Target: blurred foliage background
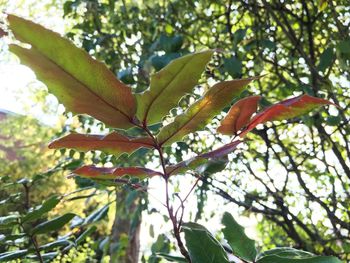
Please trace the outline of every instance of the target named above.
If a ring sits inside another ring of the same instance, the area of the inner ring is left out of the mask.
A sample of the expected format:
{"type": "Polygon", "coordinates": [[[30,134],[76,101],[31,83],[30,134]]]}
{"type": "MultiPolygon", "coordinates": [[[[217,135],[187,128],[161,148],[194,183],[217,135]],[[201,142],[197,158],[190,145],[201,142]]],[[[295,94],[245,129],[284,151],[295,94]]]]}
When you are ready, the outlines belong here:
{"type": "MultiPolygon", "coordinates": [[[[201,81],[201,87],[205,89],[215,81],[268,74],[251,85],[246,94],[258,94],[264,97],[260,106],[264,107],[292,95],[308,94],[332,100],[340,106],[292,120],[260,126],[248,137],[244,146],[229,157],[229,162],[224,172],[215,173],[209,170],[196,191],[196,207],[191,215],[192,219],[206,221],[215,215],[223,213],[221,206],[208,202],[208,196],[220,196],[219,201],[233,209],[245,220],[256,222],[256,234],[260,237],[262,249],[277,246],[291,246],[320,254],[335,255],[345,260],[350,260],[350,215],[349,211],[350,155],[349,137],[350,67],[350,7],[348,1],[304,0],[215,1],[211,0],[191,1],[74,0],[52,2],[49,6],[56,6],[62,13],[66,26],[65,35],[96,58],[105,62],[122,81],[132,86],[137,93],[147,89],[150,74],[161,69],[173,59],[190,52],[211,48],[218,50],[201,81]]],[[[93,225],[98,227],[80,248],[61,249],[53,258],[69,257],[76,262],[99,262],[103,260],[115,262],[136,262],[127,257],[141,257],[142,262],[161,262],[154,253],[172,251],[174,246],[165,235],[155,236],[151,227],[148,240],[156,240],[152,248],[138,254],[140,229],[155,210],[149,203],[148,197],[124,187],[102,186],[87,180],[75,179],[75,184],[62,179],[63,174],[84,162],[89,163],[117,165],[152,164],[154,153],[140,150],[127,160],[124,155],[118,159],[95,152],[84,155],[75,151],[47,152],[45,145],[51,139],[69,131],[107,133],[107,128],[85,116],[76,117],[66,114],[55,128],[45,126],[30,118],[19,116],[5,117],[1,122],[1,138],[11,137],[11,143],[2,139],[0,151],[2,180],[10,180],[13,186],[2,183],[1,198],[1,216],[14,211],[24,213],[53,194],[64,195],[63,201],[48,215],[49,219],[67,212],[73,212],[77,215],[66,228],[67,240],[77,240],[79,234],[93,225]],[[30,184],[30,204],[26,204],[26,192],[30,184]],[[78,192],[67,196],[72,190],[78,192]],[[39,173],[41,179],[36,181],[39,173]]],[[[200,153],[216,147],[220,142],[227,141],[226,137],[216,135],[215,128],[219,118],[207,130],[187,137],[183,143],[177,143],[167,149],[168,153],[175,153],[177,162],[195,152],[200,153]]],[[[170,117],[186,109],[193,95],[184,96],[176,110],[170,112],[170,117]]],[[[54,234],[37,241],[42,244],[62,238],[54,234]]],[[[3,249],[17,245],[8,242],[0,245],[3,249]]],[[[46,101],[44,93],[40,101],[46,101]]]]}

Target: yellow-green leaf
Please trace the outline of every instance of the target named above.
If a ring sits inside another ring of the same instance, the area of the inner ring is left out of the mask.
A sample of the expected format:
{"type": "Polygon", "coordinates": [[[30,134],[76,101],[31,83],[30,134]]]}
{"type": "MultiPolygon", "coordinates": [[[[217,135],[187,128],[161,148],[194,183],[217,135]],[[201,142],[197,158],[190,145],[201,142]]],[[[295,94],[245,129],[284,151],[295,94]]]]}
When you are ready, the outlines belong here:
{"type": "Polygon", "coordinates": [[[212,50],[187,55],[174,60],[160,71],[151,76],[150,89],[141,94],[136,94],[137,102],[137,115],[139,119],[148,124],[153,124],[160,121],[169,111],[171,109],[177,106],[179,99],[187,93],[191,92],[201,75],[212,56],[213,52],[212,50]]]}
{"type": "Polygon", "coordinates": [[[9,50],[20,58],[22,63],[33,69],[39,79],[47,85],[50,92],[54,94],[67,109],[77,114],[88,114],[110,126],[121,128],[128,128],[132,126],[132,122],[136,111],[136,103],[130,88],[118,80],[110,70],[102,63],[90,57],[88,53],[83,50],[78,48],[72,43],[58,34],[30,21],[24,19],[10,14],[8,18],[10,28],[18,40],[31,45],[30,49],[20,47],[16,45],[11,45],[9,50]]]}
{"type": "Polygon", "coordinates": [[[188,134],[204,128],[211,120],[215,116],[220,113],[222,109],[230,104],[233,98],[239,95],[247,84],[253,80],[253,78],[249,78],[247,79],[241,79],[221,82],[216,84],[207,91],[202,98],[190,106],[186,112],[176,117],[172,123],[162,128],[157,137],[158,143],[168,145],[174,142],[182,139],[182,137],[188,134]]]}

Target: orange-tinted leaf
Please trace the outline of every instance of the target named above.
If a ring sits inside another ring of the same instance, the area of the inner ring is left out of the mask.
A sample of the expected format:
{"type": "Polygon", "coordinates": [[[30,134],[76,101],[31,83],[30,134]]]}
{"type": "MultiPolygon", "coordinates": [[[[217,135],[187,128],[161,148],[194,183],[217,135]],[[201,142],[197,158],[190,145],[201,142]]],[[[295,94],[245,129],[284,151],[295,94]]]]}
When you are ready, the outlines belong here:
{"type": "Polygon", "coordinates": [[[269,107],[264,110],[253,117],[247,126],[247,127],[240,135],[242,138],[247,133],[253,129],[259,124],[264,123],[268,121],[273,121],[277,120],[279,121],[296,117],[307,113],[320,106],[329,104],[334,105],[335,104],[327,100],[320,98],[314,97],[307,95],[302,95],[297,97],[285,100],[269,107]]]}
{"type": "Polygon", "coordinates": [[[99,150],[109,154],[113,154],[118,156],[124,153],[131,153],[140,148],[153,148],[153,141],[150,137],[132,138],[116,133],[117,132],[113,132],[107,135],[96,135],[72,134],[67,135],[52,142],[49,146],[50,149],[66,148],[75,149],[81,151],[99,150]]]}
{"type": "Polygon", "coordinates": [[[94,179],[102,180],[117,179],[125,176],[136,177],[141,179],[158,175],[162,174],[153,170],[141,167],[132,167],[122,168],[124,167],[113,168],[97,167],[93,165],[88,165],[79,168],[73,171],[72,174],[87,178],[94,179]]]}
{"type": "Polygon", "coordinates": [[[9,26],[17,39],[32,46],[28,49],[15,45],[10,45],[10,51],[17,55],[20,59],[22,63],[30,67],[36,74],[38,79],[45,83],[49,89],[68,110],[78,114],[87,114],[111,126],[119,128],[128,128],[132,126],[132,122],[136,112],[136,102],[130,88],[118,80],[110,70],[102,63],[90,57],[88,53],[83,50],[78,48],[72,43],[58,34],[30,21],[24,19],[13,15],[8,15],[9,26]]]}
{"type": "Polygon", "coordinates": [[[233,135],[240,131],[243,127],[247,125],[252,116],[257,110],[258,103],[260,99],[260,96],[251,96],[240,100],[233,105],[226,116],[221,122],[221,124],[218,128],[217,131],[223,134],[229,135],[233,135]]]}
{"type": "Polygon", "coordinates": [[[167,174],[169,175],[180,174],[184,174],[186,171],[199,169],[199,171],[202,166],[204,166],[208,164],[208,162],[220,160],[221,158],[225,157],[230,153],[235,150],[237,146],[242,142],[240,141],[235,141],[218,148],[210,152],[202,154],[181,162],[175,165],[170,166],[166,167],[167,174]]]}
{"type": "Polygon", "coordinates": [[[254,78],[250,78],[246,79],[241,79],[221,82],[216,84],[207,91],[202,98],[191,105],[186,112],[176,117],[172,123],[162,128],[157,137],[159,143],[168,145],[176,141],[181,140],[182,137],[188,134],[202,129],[211,121],[213,117],[220,113],[222,109],[230,104],[233,98],[239,95],[244,89],[247,84],[251,82],[254,78]]]}

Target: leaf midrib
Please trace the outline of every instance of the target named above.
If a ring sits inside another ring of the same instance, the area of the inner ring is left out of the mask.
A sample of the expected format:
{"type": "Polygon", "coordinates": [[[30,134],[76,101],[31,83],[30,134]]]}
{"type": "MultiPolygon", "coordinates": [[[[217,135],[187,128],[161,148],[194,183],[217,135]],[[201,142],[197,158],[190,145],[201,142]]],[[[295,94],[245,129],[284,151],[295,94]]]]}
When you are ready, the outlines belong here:
{"type": "MultiPolygon", "coordinates": [[[[153,98],[146,111],[145,114],[143,121],[146,122],[147,120],[148,114],[153,104],[163,92],[165,90],[169,87],[172,82],[174,82],[175,78],[177,78],[177,74],[178,76],[184,69],[187,65],[189,63],[193,60],[195,56],[194,56],[188,60],[182,68],[178,71],[177,72],[171,80],[167,83],[165,88],[163,89],[153,98]]],[[[150,91],[151,93],[151,90],[150,91]]]]}

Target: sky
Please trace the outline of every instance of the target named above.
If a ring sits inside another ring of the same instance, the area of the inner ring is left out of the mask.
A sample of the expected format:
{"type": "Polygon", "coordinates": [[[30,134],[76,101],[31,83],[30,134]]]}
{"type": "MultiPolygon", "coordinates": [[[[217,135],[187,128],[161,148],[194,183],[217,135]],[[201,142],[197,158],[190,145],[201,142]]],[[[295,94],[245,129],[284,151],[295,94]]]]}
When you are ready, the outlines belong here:
{"type": "MultiPolygon", "coordinates": [[[[10,35],[9,37],[0,38],[0,108],[17,113],[29,115],[37,118],[41,118],[43,122],[52,123],[48,117],[44,114],[38,104],[37,106],[29,99],[33,97],[33,91],[43,88],[43,84],[37,81],[34,73],[27,67],[20,65],[19,59],[8,51],[8,44],[14,42],[10,35]]],[[[63,22],[62,13],[60,6],[60,1],[50,0],[13,0],[9,1],[5,0],[0,0],[0,7],[5,13],[14,14],[33,20],[46,26],[60,33],[64,33],[65,25],[63,22]],[[51,5],[52,2],[56,2],[58,5],[51,5]]],[[[5,15],[3,12],[0,16],[0,21],[5,21],[5,15]]]]}

